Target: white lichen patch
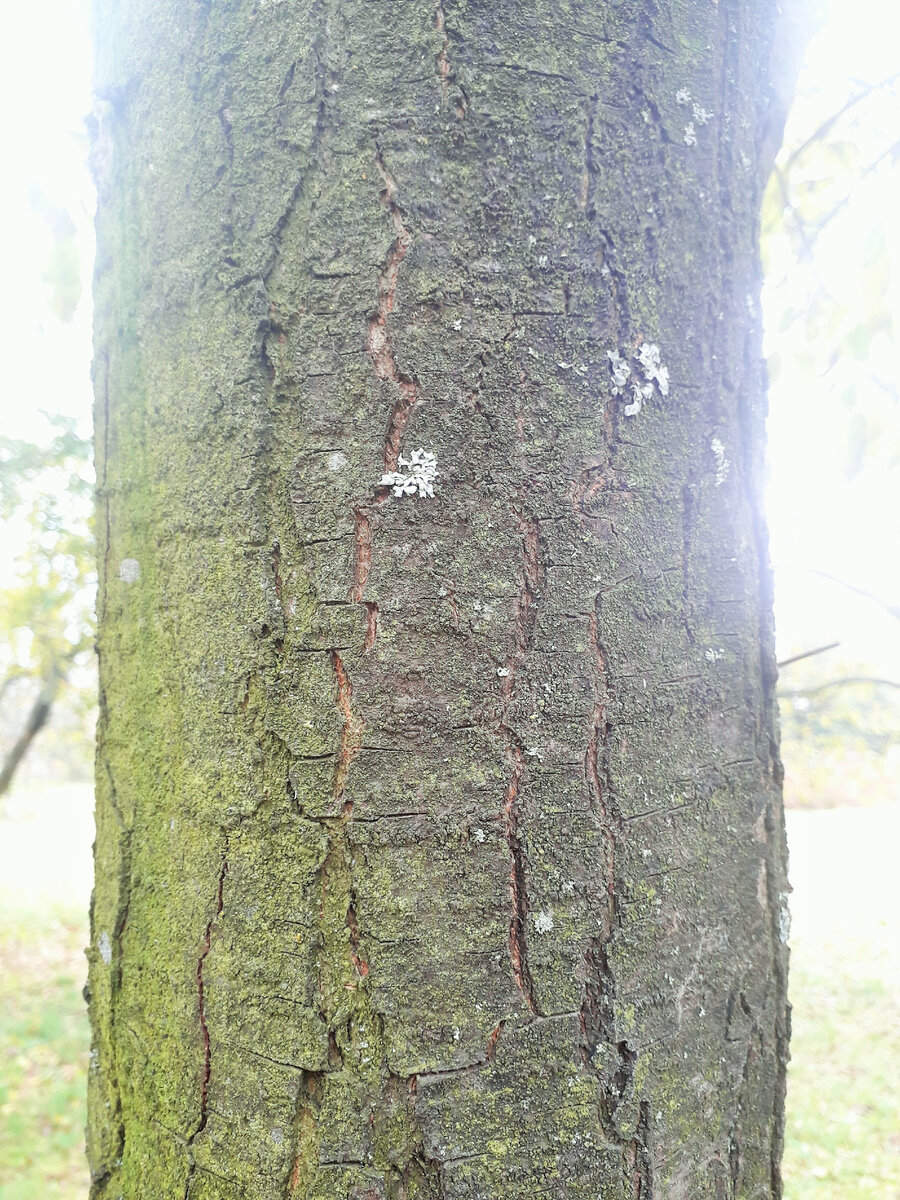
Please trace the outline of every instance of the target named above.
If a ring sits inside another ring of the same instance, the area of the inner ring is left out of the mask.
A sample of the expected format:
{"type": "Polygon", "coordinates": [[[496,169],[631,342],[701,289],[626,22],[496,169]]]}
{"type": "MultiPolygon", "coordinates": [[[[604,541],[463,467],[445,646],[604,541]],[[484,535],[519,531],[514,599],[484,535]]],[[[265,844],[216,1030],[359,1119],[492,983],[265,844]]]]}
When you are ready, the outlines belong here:
{"type": "Polygon", "coordinates": [[[624,415],[630,417],[637,415],[645,402],[649,400],[657,389],[662,397],[667,397],[669,390],[669,369],[661,364],[659,346],[644,341],[634,355],[640,365],[643,378],[632,378],[632,369],[626,358],[617,349],[607,351],[612,377],[611,391],[614,396],[631,394],[631,399],[623,408],[624,415]]]}
{"type": "Polygon", "coordinates": [[[139,581],[141,577],[141,571],[139,561],[133,558],[126,558],[120,561],[118,572],[118,578],[127,584],[131,584],[139,581]]]}
{"type": "Polygon", "coordinates": [[[710,448],[715,459],[716,468],[715,473],[715,485],[720,486],[725,482],[728,476],[730,468],[730,463],[727,457],[724,445],[718,437],[713,437],[710,443],[710,448]]]}
{"type": "Polygon", "coordinates": [[[677,91],[675,95],[676,105],[685,106],[691,103],[692,99],[690,91],[685,88],[682,88],[677,91]]]}
{"type": "Polygon", "coordinates": [[[725,654],[724,648],[720,647],[716,648],[711,647],[706,649],[704,657],[709,662],[713,663],[723,658],[725,654]]]}
{"type": "Polygon", "coordinates": [[[618,350],[609,350],[606,355],[610,362],[613,379],[613,385],[612,389],[613,395],[621,395],[624,389],[632,370],[626,359],[621,356],[618,350]]]}
{"type": "Polygon", "coordinates": [[[480,828],[475,828],[472,832],[473,840],[478,843],[484,843],[486,835],[484,831],[480,828]]]}
{"type": "Polygon", "coordinates": [[[550,932],[554,927],[554,922],[552,914],[548,909],[534,914],[533,921],[535,931],[540,934],[545,934],[550,932]]]}
{"type": "Polygon", "coordinates": [[[644,401],[649,399],[653,393],[652,385],[646,384],[633,383],[631,386],[632,398],[631,402],[624,406],[623,411],[624,415],[629,416],[635,416],[640,412],[644,401]]]}
{"type": "Polygon", "coordinates": [[[695,127],[693,122],[688,122],[684,128],[683,143],[689,147],[696,145],[697,141],[695,127]]]}
{"type": "Polygon", "coordinates": [[[328,455],[327,462],[328,469],[331,471],[337,471],[343,468],[348,462],[347,456],[342,451],[334,451],[328,455]]]}
{"type": "Polygon", "coordinates": [[[692,113],[694,120],[700,125],[706,125],[714,115],[712,111],[704,108],[695,102],[692,107],[692,113]]]}
{"type": "Polygon", "coordinates": [[[387,472],[380,479],[380,486],[390,486],[393,496],[398,497],[417,494],[421,498],[434,496],[433,482],[437,474],[435,455],[419,447],[408,459],[401,455],[398,459],[398,466],[407,470],[387,472]]]}
{"type": "Polygon", "coordinates": [[[108,966],[111,962],[112,956],[112,948],[110,939],[108,934],[105,930],[100,933],[98,940],[98,950],[103,963],[108,966]]]}
{"type": "Polygon", "coordinates": [[[635,355],[642,367],[647,382],[651,384],[655,382],[662,396],[667,396],[669,391],[669,376],[668,369],[661,364],[659,346],[644,342],[639,348],[635,355]]]}

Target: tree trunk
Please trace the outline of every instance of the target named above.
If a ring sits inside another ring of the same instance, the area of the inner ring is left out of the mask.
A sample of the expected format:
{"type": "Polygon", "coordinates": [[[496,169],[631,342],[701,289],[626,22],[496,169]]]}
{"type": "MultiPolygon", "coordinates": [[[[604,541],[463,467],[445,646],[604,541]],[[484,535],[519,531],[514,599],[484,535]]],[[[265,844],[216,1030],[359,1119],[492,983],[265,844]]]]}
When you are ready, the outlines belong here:
{"type": "Polygon", "coordinates": [[[4,758],[0,770],[0,797],[8,793],[22,763],[37,736],[47,723],[63,677],[58,669],[54,668],[43,682],[39,691],[32,704],[20,733],[4,758]]]}
{"type": "Polygon", "coordinates": [[[335,0],[98,0],[97,432],[101,507],[101,706],[90,992],[94,1034],[88,1138],[96,1198],[503,1200],[541,1195],[625,1200],[778,1197],[787,1034],[785,861],[776,724],[770,585],[760,495],[764,402],[758,303],[757,210],[779,117],[768,86],[775,0],[610,3],[335,0]]]}

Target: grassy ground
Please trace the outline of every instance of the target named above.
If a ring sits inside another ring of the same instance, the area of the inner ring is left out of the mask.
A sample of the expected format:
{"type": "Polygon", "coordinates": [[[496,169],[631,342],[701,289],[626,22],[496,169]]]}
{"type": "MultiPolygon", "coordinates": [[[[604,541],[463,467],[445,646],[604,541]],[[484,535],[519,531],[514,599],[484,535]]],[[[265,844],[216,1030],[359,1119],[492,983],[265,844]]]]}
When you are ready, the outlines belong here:
{"type": "Polygon", "coordinates": [[[87,1045],[87,1023],[81,994],[85,973],[85,923],[83,913],[28,914],[0,906],[0,1192],[2,1200],[82,1199],[87,1193],[87,1173],[83,1156],[84,1101],[87,1045]]]}
{"type": "MultiPolygon", "coordinates": [[[[790,1072],[785,1163],[786,1200],[900,1200],[900,877],[894,861],[900,838],[900,805],[789,814],[794,889],[791,988],[794,1013],[793,1061],[790,1072]]],[[[87,793],[67,792],[58,848],[45,845],[43,876],[23,862],[24,846],[35,833],[23,827],[41,811],[23,803],[0,826],[0,996],[0,1200],[84,1200],[88,1186],[82,1155],[87,1028],[80,991],[84,981],[85,866],[73,852],[72,837],[87,827],[72,809],[88,803],[87,793]]]]}
{"type": "Polygon", "coordinates": [[[796,965],[792,983],[795,1009],[785,1162],[786,1200],[896,1200],[900,1195],[900,1005],[883,982],[876,979],[854,980],[843,972],[812,972],[804,965],[796,965]]]}
{"type": "Polygon", "coordinates": [[[793,1004],[792,1064],[789,1073],[788,1120],[784,1166],[786,1200],[900,1200],[900,874],[896,864],[900,841],[900,804],[788,813],[793,916],[790,996],[793,1004]]]}

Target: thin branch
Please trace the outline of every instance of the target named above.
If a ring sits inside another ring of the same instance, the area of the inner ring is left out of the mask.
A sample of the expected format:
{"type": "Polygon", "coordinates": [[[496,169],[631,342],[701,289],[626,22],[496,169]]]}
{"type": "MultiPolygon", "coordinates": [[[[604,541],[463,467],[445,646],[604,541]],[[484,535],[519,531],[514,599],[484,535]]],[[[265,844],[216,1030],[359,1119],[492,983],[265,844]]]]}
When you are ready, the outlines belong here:
{"type": "Polygon", "coordinates": [[[18,769],[37,735],[47,722],[63,676],[54,668],[44,683],[38,696],[34,702],[21,732],[6,757],[0,769],[0,796],[6,794],[18,769]]]}
{"type": "Polygon", "coordinates": [[[849,97],[842,107],[827,118],[814,130],[812,134],[790,153],[784,164],[784,170],[788,169],[814,144],[826,136],[837,122],[850,110],[857,104],[879,90],[892,85],[900,78],[900,71],[875,84],[862,84],[860,90],[849,97]]]}
{"type": "Polygon", "coordinates": [[[793,570],[815,575],[837,584],[876,603],[896,619],[900,621],[900,605],[889,602],[879,595],[821,569],[787,564],[776,564],[773,569],[778,570],[793,570]]]}
{"type": "Polygon", "coordinates": [[[900,140],[894,142],[878,155],[862,172],[845,195],[825,216],[811,227],[811,232],[807,237],[805,244],[808,253],[810,247],[815,244],[820,235],[827,226],[841,211],[849,203],[858,187],[868,176],[872,174],[889,155],[896,155],[900,150],[900,140]]]}
{"type": "MultiPolygon", "coordinates": [[[[777,164],[773,169],[773,174],[777,181],[782,200],[782,216],[786,215],[794,227],[795,233],[801,244],[801,251],[797,261],[804,259],[813,272],[820,292],[827,296],[833,303],[837,304],[836,298],[825,282],[815,261],[814,248],[814,240],[810,239],[807,225],[791,200],[787,176],[777,164]]],[[[776,289],[780,289],[790,277],[797,263],[786,270],[776,285],[776,289]]]]}
{"type": "Polygon", "coordinates": [[[839,646],[841,643],[836,641],[801,653],[780,661],[776,664],[779,670],[798,661],[826,652],[839,646]]]}
{"type": "Polygon", "coordinates": [[[832,680],[810,688],[782,691],[778,693],[778,698],[809,697],[836,687],[865,684],[880,686],[900,690],[900,681],[864,676],[849,676],[832,680]]]}

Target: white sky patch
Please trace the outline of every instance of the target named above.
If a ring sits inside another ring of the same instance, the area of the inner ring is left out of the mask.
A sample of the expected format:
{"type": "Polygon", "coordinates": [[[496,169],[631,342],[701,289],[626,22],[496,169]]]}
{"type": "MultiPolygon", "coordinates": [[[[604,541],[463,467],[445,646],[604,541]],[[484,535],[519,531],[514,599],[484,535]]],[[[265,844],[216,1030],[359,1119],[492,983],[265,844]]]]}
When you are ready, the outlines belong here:
{"type": "Polygon", "coordinates": [[[791,917],[790,910],[788,906],[788,894],[783,892],[779,894],[779,912],[778,917],[779,933],[780,939],[783,943],[787,943],[789,939],[791,926],[791,917]]]}

